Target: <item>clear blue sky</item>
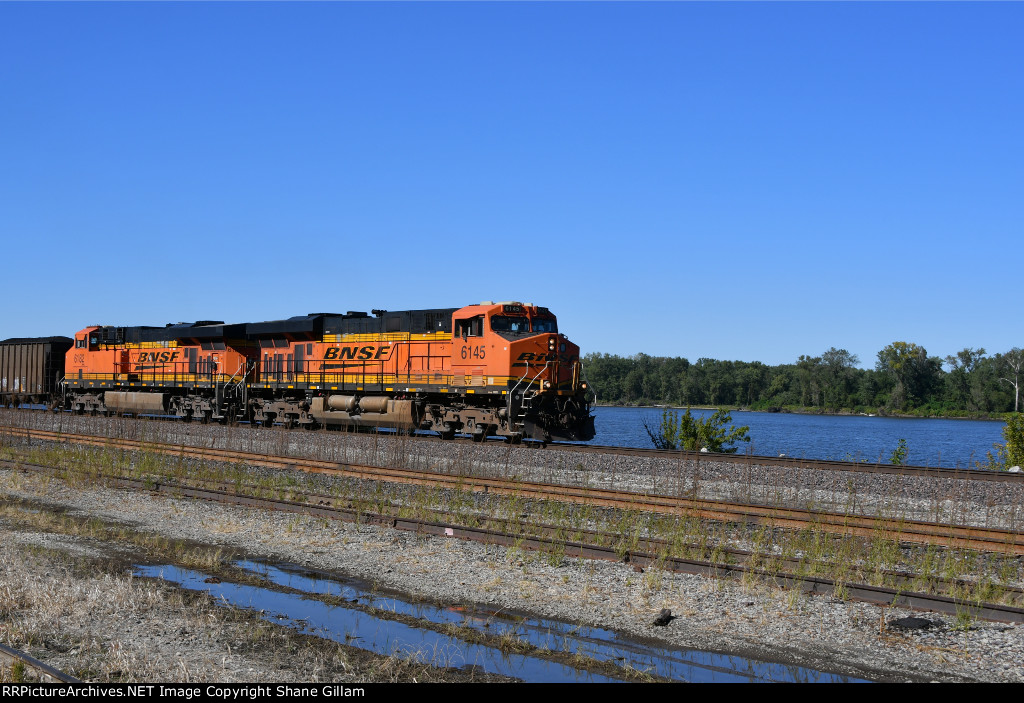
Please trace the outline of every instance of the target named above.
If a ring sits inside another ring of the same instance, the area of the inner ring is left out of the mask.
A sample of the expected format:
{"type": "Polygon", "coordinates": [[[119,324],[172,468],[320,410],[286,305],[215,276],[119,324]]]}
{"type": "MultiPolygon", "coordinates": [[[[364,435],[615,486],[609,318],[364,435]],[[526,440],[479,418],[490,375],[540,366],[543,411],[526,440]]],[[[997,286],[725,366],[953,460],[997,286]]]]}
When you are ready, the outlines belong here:
{"type": "Polygon", "coordinates": [[[912,341],[943,357],[970,345],[993,353],[1024,345],[1020,301],[1024,219],[1024,4],[472,3],[380,4],[0,3],[0,217],[5,285],[0,337],[70,334],[88,324],[155,324],[198,319],[265,320],[318,311],[454,307],[485,300],[514,299],[549,306],[584,351],[787,362],[844,347],[872,367],[877,351],[894,340],[912,341]]]}

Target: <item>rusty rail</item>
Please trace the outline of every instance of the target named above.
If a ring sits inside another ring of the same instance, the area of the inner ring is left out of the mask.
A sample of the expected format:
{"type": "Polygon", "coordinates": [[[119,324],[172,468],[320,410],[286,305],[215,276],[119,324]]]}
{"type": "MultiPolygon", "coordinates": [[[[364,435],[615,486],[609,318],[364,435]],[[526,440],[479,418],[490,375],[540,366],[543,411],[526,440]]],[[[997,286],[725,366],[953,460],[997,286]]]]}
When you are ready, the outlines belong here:
{"type": "MultiPolygon", "coordinates": [[[[585,453],[614,454],[629,456],[657,457],[698,462],[710,461],[750,466],[778,466],[812,470],[840,471],[976,481],[1011,483],[1024,480],[1024,472],[1013,473],[983,469],[934,467],[925,466],[884,464],[880,461],[845,461],[782,456],[768,456],[752,454],[734,454],[615,446],[573,443],[554,443],[550,444],[527,441],[522,446],[555,448],[561,450],[585,453]]],[[[418,442],[445,441],[435,437],[421,435],[418,442]]],[[[0,425],[0,430],[8,431],[21,430],[11,426],[0,425]]],[[[289,431],[282,428],[264,428],[265,431],[289,431]]],[[[145,418],[146,421],[162,421],[161,418],[145,418]]],[[[163,420],[178,421],[175,417],[169,416],[163,420]]]]}
{"type": "MultiPolygon", "coordinates": [[[[1024,623],[1024,608],[994,603],[971,602],[947,596],[908,592],[869,584],[840,583],[827,578],[773,572],[762,569],[668,556],[656,552],[636,549],[620,554],[615,547],[560,539],[556,536],[519,534],[485,527],[474,527],[364,511],[350,507],[243,495],[225,490],[190,486],[166,482],[110,476],[97,476],[110,485],[180,498],[190,498],[260,509],[271,510],[373,525],[428,535],[460,539],[537,551],[561,550],[565,556],[612,561],[623,561],[641,566],[655,565],[666,570],[724,578],[753,574],[779,586],[814,594],[834,594],[842,588],[848,598],[886,606],[903,607],[1002,622],[1024,623]]],[[[52,472],[54,468],[14,462],[1,462],[25,470],[52,472]]]]}
{"type": "Polygon", "coordinates": [[[696,517],[717,521],[755,523],[794,529],[814,528],[838,535],[864,536],[998,553],[1024,555],[1024,535],[1020,531],[824,511],[740,503],[557,484],[449,474],[417,470],[341,463],[294,457],[276,457],[250,452],[54,432],[19,429],[12,434],[50,441],[67,441],[82,444],[260,466],[281,470],[295,470],[369,480],[437,487],[591,505],[602,507],[696,517]]]}

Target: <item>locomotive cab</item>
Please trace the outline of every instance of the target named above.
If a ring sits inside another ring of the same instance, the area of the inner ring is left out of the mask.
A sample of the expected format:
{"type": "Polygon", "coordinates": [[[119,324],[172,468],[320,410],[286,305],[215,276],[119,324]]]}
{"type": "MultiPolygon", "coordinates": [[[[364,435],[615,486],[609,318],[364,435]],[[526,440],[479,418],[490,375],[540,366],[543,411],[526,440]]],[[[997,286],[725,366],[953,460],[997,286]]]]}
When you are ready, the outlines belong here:
{"type": "Polygon", "coordinates": [[[535,438],[578,441],[593,439],[594,431],[586,384],[582,377],[579,347],[558,332],[557,319],[547,308],[514,302],[486,303],[457,310],[453,318],[452,369],[472,386],[482,386],[492,393],[500,387],[505,407],[502,413],[508,433],[535,438]]]}

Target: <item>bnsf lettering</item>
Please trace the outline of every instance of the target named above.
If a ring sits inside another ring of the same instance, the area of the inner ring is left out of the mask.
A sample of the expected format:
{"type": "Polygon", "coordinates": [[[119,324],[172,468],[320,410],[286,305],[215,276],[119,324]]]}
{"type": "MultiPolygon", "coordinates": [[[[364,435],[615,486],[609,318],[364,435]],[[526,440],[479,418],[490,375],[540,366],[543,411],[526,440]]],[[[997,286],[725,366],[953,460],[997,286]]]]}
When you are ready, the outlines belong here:
{"type": "Polygon", "coordinates": [[[323,358],[325,360],[379,360],[387,357],[391,349],[389,346],[380,346],[382,347],[368,346],[359,347],[351,346],[345,347],[328,347],[325,351],[323,358]]]}
{"type": "Polygon", "coordinates": [[[179,357],[179,352],[171,352],[166,351],[162,352],[145,352],[140,354],[137,360],[138,363],[167,363],[175,361],[179,357]]]}
{"type": "Polygon", "coordinates": [[[544,363],[551,361],[560,361],[566,363],[570,363],[577,360],[578,357],[565,355],[561,356],[555,353],[548,354],[542,353],[524,352],[518,357],[517,361],[544,363]]]}

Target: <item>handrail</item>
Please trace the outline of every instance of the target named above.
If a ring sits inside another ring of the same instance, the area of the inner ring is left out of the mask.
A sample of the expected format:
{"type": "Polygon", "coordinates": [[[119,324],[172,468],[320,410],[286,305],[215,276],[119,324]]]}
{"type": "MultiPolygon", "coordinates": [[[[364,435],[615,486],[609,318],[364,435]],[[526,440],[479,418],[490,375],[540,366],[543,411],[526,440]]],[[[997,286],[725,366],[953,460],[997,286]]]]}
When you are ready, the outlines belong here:
{"type": "MultiPolygon", "coordinates": [[[[512,403],[515,392],[523,382],[529,373],[529,365],[523,375],[513,388],[510,391],[508,397],[508,407],[507,407],[509,418],[510,428],[512,425],[512,403]]],[[[527,386],[530,387],[550,365],[551,361],[546,361],[545,365],[537,373],[534,377],[527,382],[527,386]]],[[[526,391],[524,391],[524,401],[525,399],[525,395],[526,391]]]]}
{"type": "Polygon", "coordinates": [[[581,360],[575,363],[579,364],[579,370],[584,382],[585,382],[587,387],[586,390],[590,392],[593,397],[593,405],[597,406],[596,405],[597,401],[597,395],[596,390],[589,381],[586,375],[585,368],[581,360]]]}

